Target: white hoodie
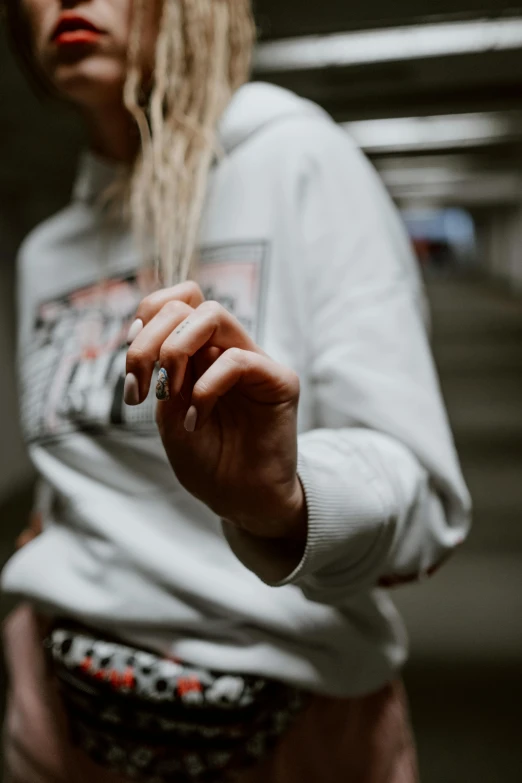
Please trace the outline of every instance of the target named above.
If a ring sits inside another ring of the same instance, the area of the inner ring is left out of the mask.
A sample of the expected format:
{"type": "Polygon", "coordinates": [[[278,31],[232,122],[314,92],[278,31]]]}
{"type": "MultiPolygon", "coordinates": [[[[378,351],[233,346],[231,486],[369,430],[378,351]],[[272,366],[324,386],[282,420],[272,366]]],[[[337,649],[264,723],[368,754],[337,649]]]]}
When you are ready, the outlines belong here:
{"type": "Polygon", "coordinates": [[[229,307],[271,357],[293,368],[301,378],[299,470],[309,507],[308,545],[301,564],[283,583],[271,584],[271,565],[278,552],[264,552],[257,540],[244,536],[227,543],[219,519],[182,489],[168,465],[154,422],[154,394],[137,410],[122,403],[126,334],[141,296],[136,279],[138,256],[126,225],[108,217],[98,198],[115,176],[115,168],[89,155],[84,158],[71,205],[35,230],[26,241],[20,254],[22,418],[33,461],[51,493],[43,535],[12,558],[3,574],[3,590],[28,598],[53,614],[70,616],[135,643],[218,670],[264,674],[339,697],[368,693],[391,679],[406,659],[405,633],[389,598],[379,587],[429,574],[468,533],[469,500],[456,458],[423,323],[423,293],[416,265],[400,221],[376,174],[349,138],[317,107],[275,87],[254,83],[239,90],[223,120],[220,133],[225,155],[213,171],[202,229],[199,278],[205,293],[229,307]]]}

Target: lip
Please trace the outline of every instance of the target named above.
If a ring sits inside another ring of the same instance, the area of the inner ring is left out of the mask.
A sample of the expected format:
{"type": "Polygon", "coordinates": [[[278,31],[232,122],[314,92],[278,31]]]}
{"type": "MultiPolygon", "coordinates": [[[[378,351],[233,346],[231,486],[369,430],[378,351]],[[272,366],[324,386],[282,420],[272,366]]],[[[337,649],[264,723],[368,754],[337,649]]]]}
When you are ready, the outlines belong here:
{"type": "Polygon", "coordinates": [[[105,32],[99,28],[92,22],[86,18],[75,13],[66,13],[62,13],[55,28],[51,36],[51,41],[59,46],[84,45],[95,44],[105,32]]]}

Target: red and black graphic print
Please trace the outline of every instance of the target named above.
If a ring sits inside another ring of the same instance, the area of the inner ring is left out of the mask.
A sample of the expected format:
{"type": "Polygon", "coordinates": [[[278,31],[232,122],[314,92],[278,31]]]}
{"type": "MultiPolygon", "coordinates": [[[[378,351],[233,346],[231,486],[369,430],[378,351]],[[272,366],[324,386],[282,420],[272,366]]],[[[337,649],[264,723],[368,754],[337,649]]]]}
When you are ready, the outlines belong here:
{"type": "Polygon", "coordinates": [[[126,335],[142,295],[134,274],[123,278],[108,280],[77,290],[52,301],[43,303],[38,307],[33,331],[23,359],[22,378],[22,414],[25,433],[30,441],[60,437],[76,431],[103,431],[110,427],[130,423],[152,427],[154,420],[152,404],[147,401],[143,407],[133,409],[123,405],[123,387],[125,371],[126,335]],[[24,376],[32,378],[30,383],[23,384],[24,376]]]}
{"type": "MultiPolygon", "coordinates": [[[[32,331],[23,351],[21,374],[22,420],[27,440],[33,442],[59,439],[77,431],[100,434],[116,428],[122,431],[130,428],[134,434],[155,432],[156,376],[152,379],[150,395],[141,406],[127,407],[123,400],[127,334],[144,291],[133,272],[66,293],[50,301],[41,302],[36,308],[32,331]]],[[[200,283],[206,297],[217,300],[237,317],[250,334],[259,337],[264,311],[264,283],[266,248],[265,243],[249,243],[205,248],[200,253],[200,283]]]]}

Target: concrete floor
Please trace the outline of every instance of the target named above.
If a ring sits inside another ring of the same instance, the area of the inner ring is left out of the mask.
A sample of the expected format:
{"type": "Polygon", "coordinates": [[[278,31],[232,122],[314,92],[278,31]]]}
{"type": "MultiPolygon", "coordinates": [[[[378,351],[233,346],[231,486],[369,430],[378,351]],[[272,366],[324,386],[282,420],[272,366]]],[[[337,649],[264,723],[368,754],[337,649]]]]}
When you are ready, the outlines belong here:
{"type": "MultiPolygon", "coordinates": [[[[468,545],[431,582],[399,591],[395,597],[411,632],[412,656],[406,675],[417,738],[423,783],[517,783],[522,780],[522,755],[520,705],[522,701],[522,679],[520,672],[522,648],[522,300],[478,279],[439,278],[428,283],[434,322],[434,347],[443,387],[465,473],[475,502],[475,526],[468,545]]],[[[15,533],[20,529],[30,499],[24,493],[0,510],[2,522],[0,561],[7,559],[15,533]]],[[[4,599],[2,611],[9,609],[4,599]]]]}

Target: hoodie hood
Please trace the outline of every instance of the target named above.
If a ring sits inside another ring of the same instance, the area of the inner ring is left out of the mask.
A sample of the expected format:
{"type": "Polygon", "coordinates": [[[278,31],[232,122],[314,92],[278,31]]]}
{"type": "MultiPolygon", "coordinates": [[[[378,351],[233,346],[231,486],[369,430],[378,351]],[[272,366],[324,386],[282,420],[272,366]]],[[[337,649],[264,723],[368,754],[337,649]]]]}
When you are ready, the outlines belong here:
{"type": "Polygon", "coordinates": [[[237,91],[222,118],[219,129],[219,136],[222,147],[226,153],[230,153],[254,135],[277,122],[293,117],[302,116],[309,116],[328,117],[325,111],[313,103],[300,97],[285,89],[263,82],[247,83],[237,91]]]}

